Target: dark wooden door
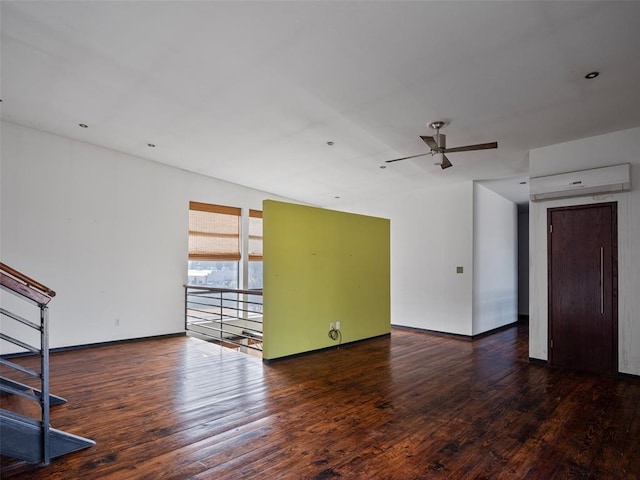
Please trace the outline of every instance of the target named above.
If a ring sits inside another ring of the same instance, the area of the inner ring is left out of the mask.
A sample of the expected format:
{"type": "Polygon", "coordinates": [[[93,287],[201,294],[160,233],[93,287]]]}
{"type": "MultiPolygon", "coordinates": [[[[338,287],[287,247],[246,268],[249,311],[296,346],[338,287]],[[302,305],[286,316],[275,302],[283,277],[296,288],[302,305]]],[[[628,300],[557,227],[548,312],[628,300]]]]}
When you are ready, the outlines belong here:
{"type": "Polygon", "coordinates": [[[617,213],[615,202],[553,209],[548,209],[549,315],[549,356],[551,364],[581,370],[612,373],[617,371],[617,213]]]}

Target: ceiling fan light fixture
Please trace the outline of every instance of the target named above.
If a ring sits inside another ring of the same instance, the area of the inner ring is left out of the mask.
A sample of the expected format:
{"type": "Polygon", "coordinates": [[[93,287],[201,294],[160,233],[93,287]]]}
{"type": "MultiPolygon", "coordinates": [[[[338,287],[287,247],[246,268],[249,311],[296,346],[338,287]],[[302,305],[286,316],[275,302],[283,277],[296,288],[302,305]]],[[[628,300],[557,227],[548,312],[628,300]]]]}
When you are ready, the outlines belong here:
{"type": "Polygon", "coordinates": [[[442,153],[434,153],[433,156],[434,161],[434,165],[438,166],[442,166],[444,159],[444,154],[442,153]]]}
{"type": "Polygon", "coordinates": [[[592,71],[585,75],[585,79],[587,79],[589,80],[597,78],[599,76],[599,72],[597,71],[592,71]]]}
{"type": "Polygon", "coordinates": [[[448,122],[446,121],[433,121],[435,122],[431,122],[427,125],[432,129],[437,130],[442,128],[448,125],[448,122]]]}

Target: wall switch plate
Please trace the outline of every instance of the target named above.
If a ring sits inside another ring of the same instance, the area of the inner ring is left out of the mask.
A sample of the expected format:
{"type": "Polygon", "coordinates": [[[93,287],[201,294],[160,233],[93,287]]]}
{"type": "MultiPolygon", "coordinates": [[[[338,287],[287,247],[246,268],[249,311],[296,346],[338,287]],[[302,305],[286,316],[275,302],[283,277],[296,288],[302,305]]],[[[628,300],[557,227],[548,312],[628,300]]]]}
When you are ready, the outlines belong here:
{"type": "Polygon", "coordinates": [[[334,330],[334,324],[332,321],[330,324],[330,330],[334,330]]]}
{"type": "Polygon", "coordinates": [[[336,329],[339,330],[340,330],[340,321],[336,322],[336,329]]]}
{"type": "Polygon", "coordinates": [[[462,274],[463,272],[463,267],[461,266],[457,266],[456,269],[456,273],[458,274],[462,274]]]}

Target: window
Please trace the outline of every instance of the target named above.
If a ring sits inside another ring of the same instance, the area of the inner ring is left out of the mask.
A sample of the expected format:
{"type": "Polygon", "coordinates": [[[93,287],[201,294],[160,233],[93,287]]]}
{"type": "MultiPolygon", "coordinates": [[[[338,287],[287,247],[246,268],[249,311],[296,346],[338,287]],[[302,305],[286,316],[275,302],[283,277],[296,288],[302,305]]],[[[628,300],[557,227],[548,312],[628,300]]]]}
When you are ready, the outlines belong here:
{"type": "Polygon", "coordinates": [[[261,289],[263,285],[262,283],[263,273],[263,230],[262,211],[250,210],[249,215],[248,242],[248,275],[247,288],[252,289],[261,289]]]}
{"type": "Polygon", "coordinates": [[[239,282],[240,240],[240,218],[241,212],[239,208],[207,204],[196,202],[189,202],[189,248],[188,283],[225,288],[238,288],[239,282]]]}
{"type": "Polygon", "coordinates": [[[263,285],[263,229],[262,210],[250,210],[243,223],[241,208],[193,202],[189,203],[189,241],[188,284],[224,288],[234,288],[261,289],[263,285]],[[247,249],[245,253],[241,248],[241,244],[247,249]],[[240,264],[244,259],[243,268],[240,264]]]}

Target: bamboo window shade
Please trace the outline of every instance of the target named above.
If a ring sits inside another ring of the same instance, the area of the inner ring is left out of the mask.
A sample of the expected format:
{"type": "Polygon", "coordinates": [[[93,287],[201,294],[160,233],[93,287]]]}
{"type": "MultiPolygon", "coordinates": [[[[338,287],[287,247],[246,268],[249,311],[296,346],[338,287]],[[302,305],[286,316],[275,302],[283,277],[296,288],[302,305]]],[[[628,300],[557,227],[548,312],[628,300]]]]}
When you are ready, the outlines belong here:
{"type": "Polygon", "coordinates": [[[240,221],[241,209],[239,208],[208,204],[196,202],[190,202],[189,207],[189,260],[214,261],[239,261],[241,257],[240,250],[240,221]]]}
{"type": "Polygon", "coordinates": [[[263,226],[262,211],[254,210],[249,210],[249,232],[248,253],[249,261],[262,261],[263,257],[263,226]]]}

